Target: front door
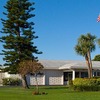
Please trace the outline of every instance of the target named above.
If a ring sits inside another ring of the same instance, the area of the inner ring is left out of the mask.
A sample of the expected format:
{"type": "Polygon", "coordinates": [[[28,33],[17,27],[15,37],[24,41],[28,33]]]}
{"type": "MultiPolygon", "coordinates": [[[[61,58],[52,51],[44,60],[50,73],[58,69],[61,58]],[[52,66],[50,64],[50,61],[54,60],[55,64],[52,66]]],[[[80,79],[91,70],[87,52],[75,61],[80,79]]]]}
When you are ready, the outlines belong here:
{"type": "Polygon", "coordinates": [[[72,80],[72,73],[68,73],[68,81],[71,80],[72,80]]]}

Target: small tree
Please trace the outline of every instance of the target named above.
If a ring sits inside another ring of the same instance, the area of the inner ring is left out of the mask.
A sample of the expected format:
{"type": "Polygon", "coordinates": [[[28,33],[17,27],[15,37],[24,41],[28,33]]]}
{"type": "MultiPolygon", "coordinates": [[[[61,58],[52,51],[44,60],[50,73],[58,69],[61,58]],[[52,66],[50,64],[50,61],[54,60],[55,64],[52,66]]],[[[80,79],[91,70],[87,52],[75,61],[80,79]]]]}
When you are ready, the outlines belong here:
{"type": "Polygon", "coordinates": [[[78,38],[78,42],[76,46],[75,45],[75,50],[77,53],[78,54],[84,56],[88,67],[88,77],[91,78],[92,76],[92,63],[91,56],[91,52],[95,50],[95,41],[96,43],[95,39],[96,41],[96,36],[92,35],[89,33],[85,34],[87,35],[82,35],[78,38]]]}
{"type": "Polygon", "coordinates": [[[26,75],[29,74],[34,74],[35,75],[36,83],[36,88],[37,92],[39,92],[37,79],[37,75],[39,71],[43,69],[43,65],[37,61],[33,60],[35,61],[28,60],[27,60],[20,62],[19,66],[19,70],[18,68],[20,74],[21,74],[23,80],[22,81],[24,87],[26,88],[26,85],[28,88],[28,84],[25,83],[27,83],[26,80],[26,75]]]}

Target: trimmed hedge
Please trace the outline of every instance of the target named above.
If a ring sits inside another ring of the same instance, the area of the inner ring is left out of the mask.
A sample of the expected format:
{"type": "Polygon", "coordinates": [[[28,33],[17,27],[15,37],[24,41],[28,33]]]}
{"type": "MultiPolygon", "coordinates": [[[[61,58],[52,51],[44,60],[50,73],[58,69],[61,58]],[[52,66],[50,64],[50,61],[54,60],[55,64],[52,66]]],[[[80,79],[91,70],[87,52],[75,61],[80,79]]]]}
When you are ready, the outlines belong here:
{"type": "Polygon", "coordinates": [[[97,78],[88,79],[90,78],[76,78],[73,82],[73,86],[72,86],[74,90],[81,91],[99,91],[100,89],[100,78],[95,79],[97,78]]]}
{"type": "Polygon", "coordinates": [[[12,78],[4,78],[3,81],[3,85],[4,85],[17,86],[21,85],[22,82],[21,79],[15,78],[16,79],[12,78]]]}

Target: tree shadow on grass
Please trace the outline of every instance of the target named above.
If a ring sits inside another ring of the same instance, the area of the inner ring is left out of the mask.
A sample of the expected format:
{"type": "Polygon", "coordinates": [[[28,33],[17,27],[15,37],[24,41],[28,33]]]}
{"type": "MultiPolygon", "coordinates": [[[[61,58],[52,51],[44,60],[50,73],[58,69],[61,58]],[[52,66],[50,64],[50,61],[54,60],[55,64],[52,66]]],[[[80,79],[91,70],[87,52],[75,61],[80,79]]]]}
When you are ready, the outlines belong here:
{"type": "Polygon", "coordinates": [[[65,86],[45,86],[44,89],[67,89],[69,87],[65,86]]]}

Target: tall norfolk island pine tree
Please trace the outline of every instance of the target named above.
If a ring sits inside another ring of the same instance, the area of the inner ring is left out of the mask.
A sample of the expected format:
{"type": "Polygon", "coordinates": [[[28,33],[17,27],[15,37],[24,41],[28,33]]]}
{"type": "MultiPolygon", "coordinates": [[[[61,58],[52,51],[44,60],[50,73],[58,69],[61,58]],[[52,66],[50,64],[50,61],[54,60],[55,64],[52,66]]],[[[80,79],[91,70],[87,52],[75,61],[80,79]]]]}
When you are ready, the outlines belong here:
{"type": "Polygon", "coordinates": [[[2,21],[3,27],[1,31],[2,34],[4,34],[0,39],[3,44],[4,50],[2,50],[2,55],[4,55],[3,61],[4,59],[6,62],[5,64],[10,66],[10,72],[13,73],[17,73],[17,66],[19,63],[20,62],[24,60],[35,60],[38,58],[33,55],[34,53],[37,54],[42,53],[38,51],[37,46],[34,46],[34,42],[33,41],[38,37],[34,35],[36,33],[33,30],[33,26],[34,24],[31,20],[30,22],[30,18],[33,18],[35,15],[31,12],[35,9],[33,7],[34,3],[29,2],[29,0],[8,0],[5,6],[4,7],[7,11],[2,13],[6,16],[6,19],[1,19],[2,21]]]}

